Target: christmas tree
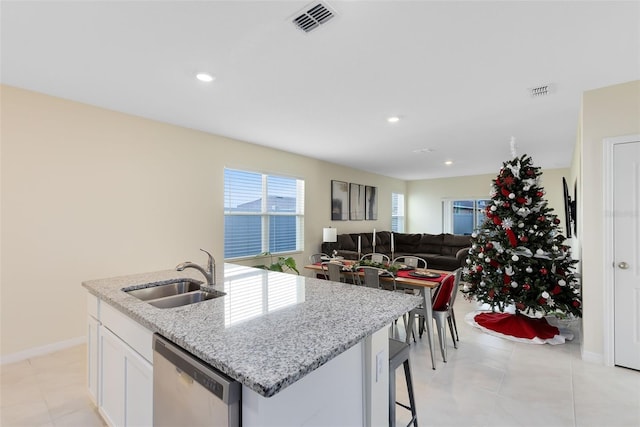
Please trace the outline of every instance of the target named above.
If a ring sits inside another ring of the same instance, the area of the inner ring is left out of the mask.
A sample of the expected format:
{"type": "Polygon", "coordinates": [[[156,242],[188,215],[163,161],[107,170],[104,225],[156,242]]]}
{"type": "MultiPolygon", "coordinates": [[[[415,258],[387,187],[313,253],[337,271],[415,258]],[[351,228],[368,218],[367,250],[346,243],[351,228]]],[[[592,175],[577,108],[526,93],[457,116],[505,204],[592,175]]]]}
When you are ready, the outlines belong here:
{"type": "Polygon", "coordinates": [[[576,261],[571,259],[569,247],[565,245],[565,238],[559,230],[560,220],[547,205],[543,188],[539,184],[541,173],[540,168],[534,167],[530,156],[524,155],[504,163],[496,179],[492,183],[491,200],[486,209],[486,219],[480,228],[472,234],[472,244],[462,278],[466,283],[462,291],[468,297],[490,305],[492,310],[502,312],[509,306],[515,306],[516,314],[559,313],[581,316],[581,302],[573,269],[576,261]]]}

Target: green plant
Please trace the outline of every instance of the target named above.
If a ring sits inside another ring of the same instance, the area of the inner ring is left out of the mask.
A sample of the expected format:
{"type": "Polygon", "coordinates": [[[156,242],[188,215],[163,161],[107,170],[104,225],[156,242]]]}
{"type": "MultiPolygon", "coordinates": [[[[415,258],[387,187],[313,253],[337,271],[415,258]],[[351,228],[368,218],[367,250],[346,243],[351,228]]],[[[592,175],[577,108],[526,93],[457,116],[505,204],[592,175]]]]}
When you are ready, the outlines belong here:
{"type": "Polygon", "coordinates": [[[279,256],[274,263],[274,256],[269,252],[264,252],[255,256],[262,258],[268,256],[270,257],[270,265],[261,264],[254,267],[259,268],[266,270],[282,272],[293,271],[299,275],[299,272],[297,268],[295,259],[292,257],[287,257],[279,256]]]}
{"type": "Polygon", "coordinates": [[[383,269],[388,271],[394,274],[398,272],[399,266],[398,264],[389,264],[376,262],[368,259],[364,259],[366,260],[361,260],[357,262],[353,267],[357,269],[358,266],[369,266],[383,269]]]}

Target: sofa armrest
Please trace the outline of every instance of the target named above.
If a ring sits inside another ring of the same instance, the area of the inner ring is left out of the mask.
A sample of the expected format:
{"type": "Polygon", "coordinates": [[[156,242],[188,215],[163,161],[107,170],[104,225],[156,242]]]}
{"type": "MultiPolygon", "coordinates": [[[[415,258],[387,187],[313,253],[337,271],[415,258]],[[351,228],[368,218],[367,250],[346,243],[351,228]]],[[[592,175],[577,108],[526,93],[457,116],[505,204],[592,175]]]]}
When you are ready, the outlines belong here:
{"type": "Polygon", "coordinates": [[[456,258],[458,261],[460,267],[462,267],[465,265],[465,261],[468,256],[469,250],[471,248],[463,248],[459,250],[458,250],[456,254],[456,258]]]}

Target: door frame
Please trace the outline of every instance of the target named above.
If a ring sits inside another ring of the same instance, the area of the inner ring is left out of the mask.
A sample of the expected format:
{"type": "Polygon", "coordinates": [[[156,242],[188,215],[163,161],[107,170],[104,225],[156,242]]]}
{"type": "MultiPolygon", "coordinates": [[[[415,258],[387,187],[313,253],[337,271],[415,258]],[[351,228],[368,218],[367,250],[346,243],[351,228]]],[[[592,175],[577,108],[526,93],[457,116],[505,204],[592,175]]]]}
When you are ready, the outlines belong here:
{"type": "Polygon", "coordinates": [[[614,207],[613,201],[614,187],[614,147],[619,144],[640,141],[640,134],[628,135],[603,139],[603,230],[604,255],[603,260],[603,313],[604,365],[613,367],[615,362],[614,309],[615,274],[614,267],[614,219],[612,214],[614,207]]]}

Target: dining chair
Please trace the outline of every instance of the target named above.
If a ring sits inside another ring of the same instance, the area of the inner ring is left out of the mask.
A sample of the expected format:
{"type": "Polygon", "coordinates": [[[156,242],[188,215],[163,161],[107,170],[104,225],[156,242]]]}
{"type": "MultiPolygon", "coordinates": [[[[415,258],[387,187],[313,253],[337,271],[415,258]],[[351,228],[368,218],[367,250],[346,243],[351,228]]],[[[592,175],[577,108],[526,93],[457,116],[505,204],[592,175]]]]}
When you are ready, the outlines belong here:
{"type": "MultiPolygon", "coordinates": [[[[436,329],[438,336],[440,347],[444,362],[446,362],[446,330],[445,321],[449,323],[449,327],[452,337],[454,348],[457,348],[456,338],[453,331],[453,322],[450,321],[453,308],[453,301],[457,292],[462,272],[462,268],[458,268],[444,278],[436,290],[432,300],[432,316],[436,323],[436,329]]],[[[416,316],[419,320],[419,332],[421,337],[424,330],[423,322],[426,320],[414,311],[410,311],[409,321],[415,321],[416,316]]]]}
{"type": "Polygon", "coordinates": [[[321,267],[326,280],[338,282],[343,282],[341,271],[342,269],[342,265],[337,263],[331,262],[322,262],[321,267]]]}
{"type": "Polygon", "coordinates": [[[322,262],[329,259],[330,258],[327,254],[323,253],[318,253],[310,255],[309,260],[311,264],[314,264],[322,262]]]}
{"type": "Polygon", "coordinates": [[[447,318],[452,337],[454,337],[454,332],[455,330],[454,348],[457,348],[457,343],[459,340],[455,315],[454,310],[454,305],[456,297],[459,292],[460,281],[461,279],[462,269],[460,268],[453,272],[457,275],[452,293],[451,299],[448,310],[449,314],[447,318]]]}
{"type": "Polygon", "coordinates": [[[359,259],[362,261],[368,259],[369,259],[373,262],[383,264],[381,263],[385,263],[389,264],[390,262],[390,257],[385,254],[381,253],[377,253],[373,252],[375,253],[369,253],[364,255],[359,259]]]}
{"type": "Polygon", "coordinates": [[[409,267],[418,268],[422,268],[427,269],[427,261],[423,258],[415,256],[410,256],[399,256],[392,260],[392,264],[403,264],[409,267]]]}
{"type": "Polygon", "coordinates": [[[445,320],[449,323],[451,333],[454,346],[457,349],[457,342],[456,342],[451,321],[452,300],[457,292],[462,270],[461,268],[458,268],[443,280],[432,302],[433,319],[435,319],[443,361],[446,362],[446,331],[445,320]]]}
{"type": "Polygon", "coordinates": [[[380,268],[368,266],[363,266],[359,268],[364,274],[356,276],[359,280],[361,285],[368,287],[396,291],[396,286],[395,277],[388,271],[380,268]],[[390,281],[380,281],[382,277],[387,277],[391,279],[390,281]]]}

